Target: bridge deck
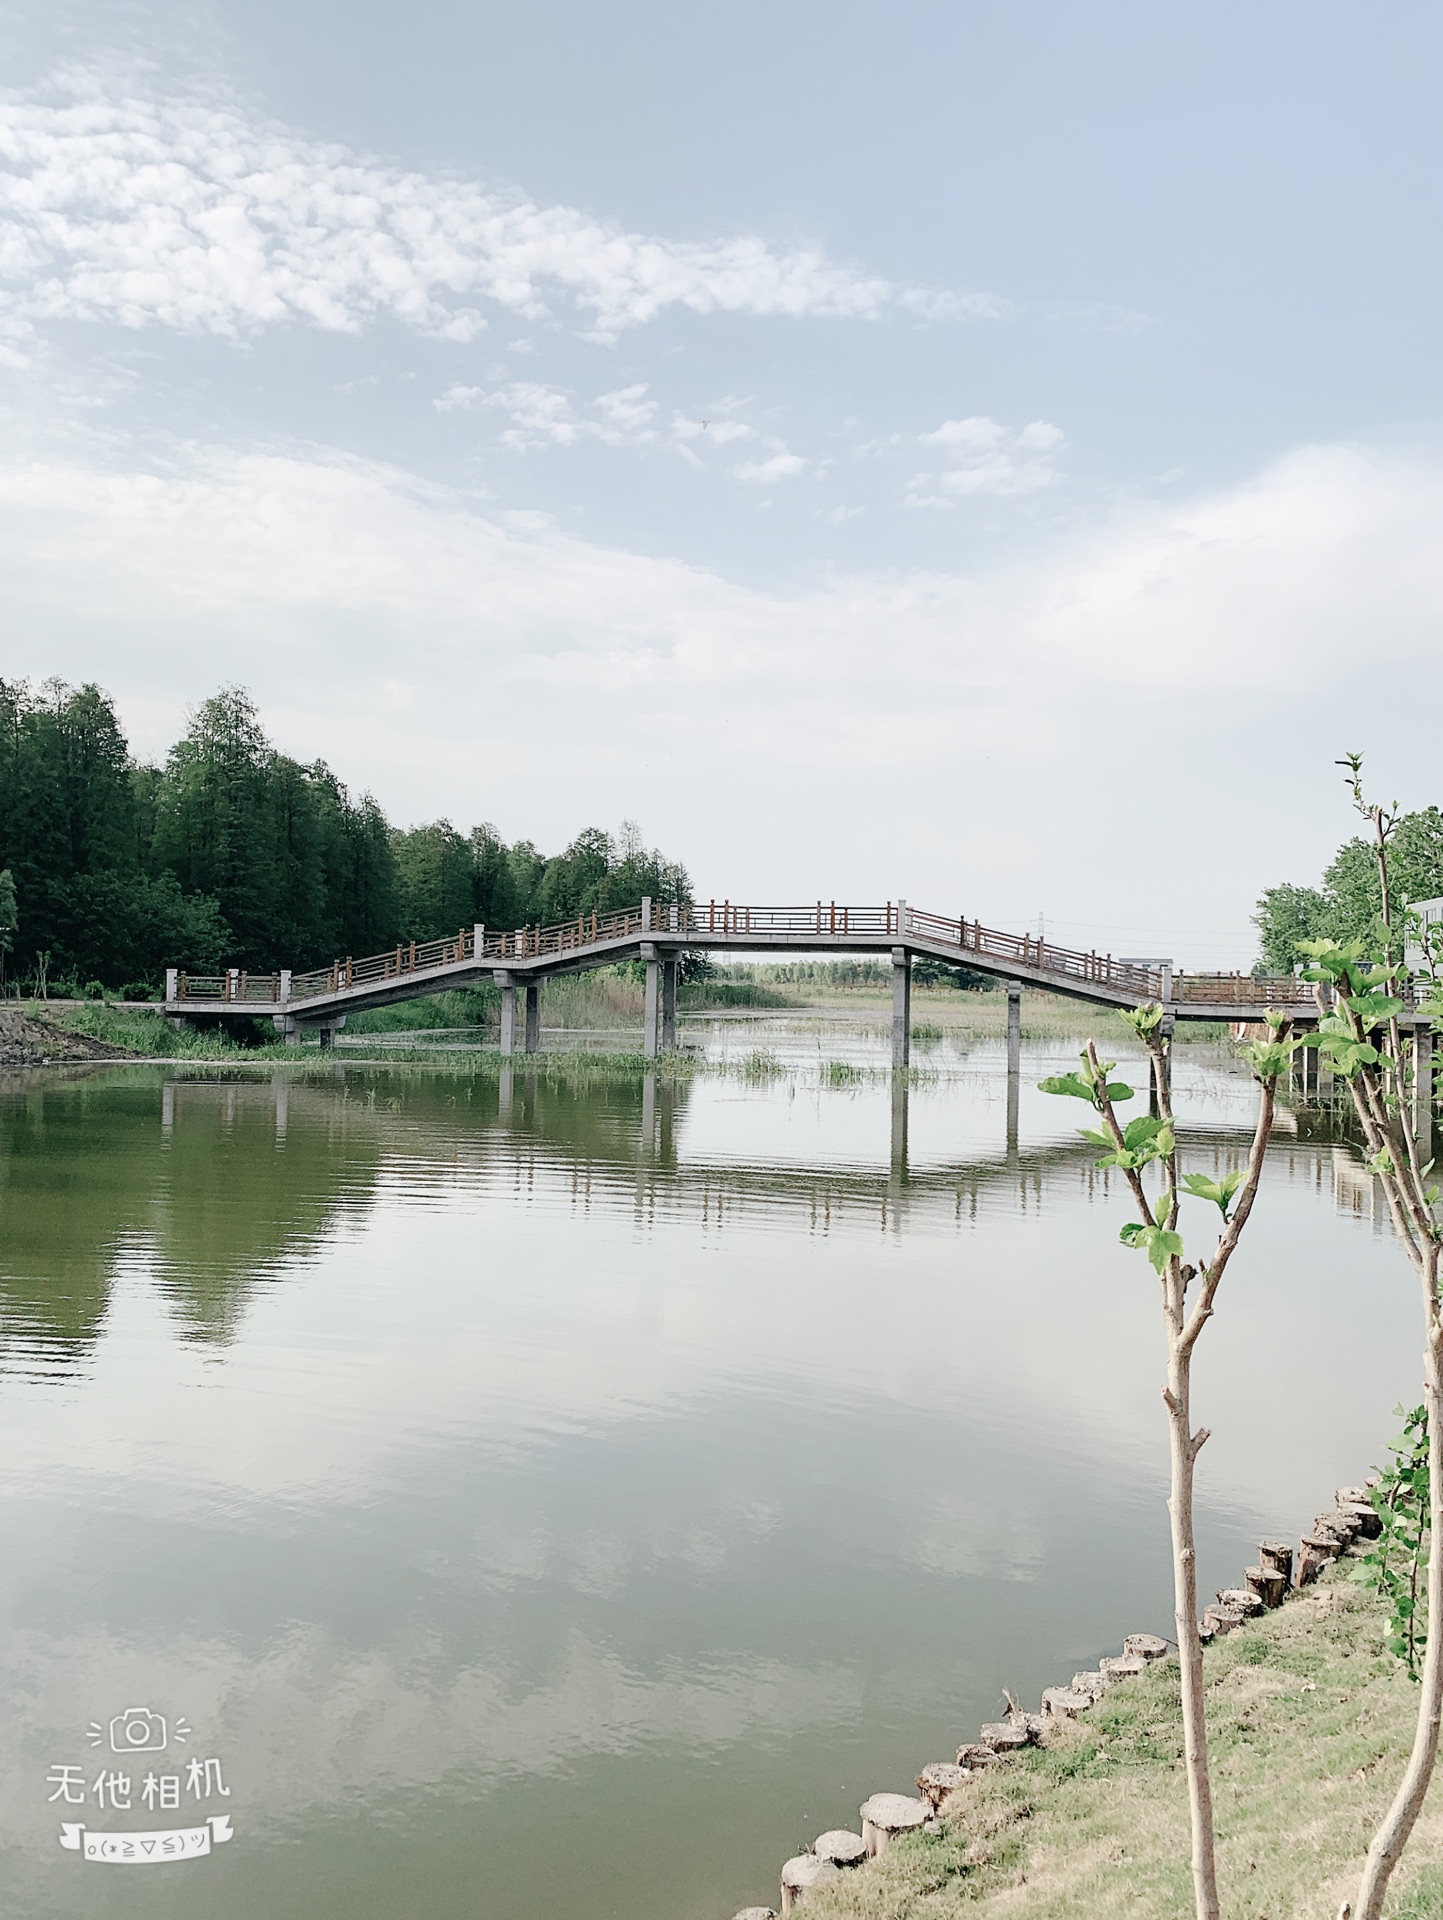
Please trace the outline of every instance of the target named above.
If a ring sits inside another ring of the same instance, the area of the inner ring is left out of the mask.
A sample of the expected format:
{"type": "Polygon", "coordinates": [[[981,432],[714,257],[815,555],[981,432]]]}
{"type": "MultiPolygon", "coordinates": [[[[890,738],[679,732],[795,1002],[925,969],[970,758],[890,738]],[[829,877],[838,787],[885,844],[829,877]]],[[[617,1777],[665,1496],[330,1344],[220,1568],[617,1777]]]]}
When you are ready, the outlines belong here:
{"type": "Polygon", "coordinates": [[[1181,1020],[1259,1020],[1267,1007],[1287,1008],[1301,1021],[1317,1018],[1310,991],[1290,975],[1196,974],[1133,963],[1104,953],[1069,949],[1030,935],[1007,934],[963,917],[940,916],[896,902],[861,909],[824,901],[802,908],[768,908],[717,901],[670,906],[645,901],[633,909],[500,933],[472,926],[444,940],[403,945],[380,955],[339,960],[317,971],[255,975],[232,969],[213,977],[168,973],[165,1012],[175,1016],[269,1017],[307,1025],[333,1024],[341,1016],[492,979],[521,984],[639,957],[668,960],[684,950],[846,954],[886,952],[962,965],[1008,980],[1114,1008],[1161,1001],[1181,1020]]]}

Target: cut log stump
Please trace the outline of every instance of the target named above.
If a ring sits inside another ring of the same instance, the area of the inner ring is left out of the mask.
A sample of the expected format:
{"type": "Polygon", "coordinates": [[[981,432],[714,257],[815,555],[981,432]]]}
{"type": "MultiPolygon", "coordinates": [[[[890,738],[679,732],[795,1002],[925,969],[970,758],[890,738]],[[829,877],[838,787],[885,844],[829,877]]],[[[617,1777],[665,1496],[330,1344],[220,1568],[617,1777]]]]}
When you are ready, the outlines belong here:
{"type": "Polygon", "coordinates": [[[996,1748],[979,1743],[966,1743],[957,1749],[957,1764],[965,1772],[971,1773],[980,1771],[987,1767],[995,1765],[999,1757],[996,1748]]]}
{"type": "Polygon", "coordinates": [[[1290,1543],[1270,1541],[1263,1541],[1259,1543],[1259,1563],[1266,1567],[1271,1567],[1282,1573],[1290,1585],[1292,1580],[1294,1557],[1294,1550],[1290,1543]]]}
{"type": "Polygon", "coordinates": [[[1074,1718],[1093,1704],[1091,1695],[1071,1688],[1053,1687],[1045,1690],[1042,1696],[1043,1713],[1050,1718],[1074,1718]]]}
{"type": "Polygon", "coordinates": [[[1075,1674],[1070,1684],[1073,1691],[1086,1694],[1091,1702],[1101,1698],[1107,1684],[1100,1670],[1090,1670],[1075,1674]]]}
{"type": "Polygon", "coordinates": [[[1016,1751],[1032,1743],[1035,1737],[1032,1731],[1026,1724],[1009,1720],[985,1725],[980,1729],[981,1741],[999,1753],[1016,1751]]]}
{"type": "MultiPolygon", "coordinates": [[[[811,1852],[820,1859],[829,1860],[839,1868],[855,1867],[868,1857],[866,1842],[861,1835],[847,1830],[829,1830],[814,1841],[811,1852]]],[[[960,1774],[960,1769],[952,1768],[952,1772],[960,1774]]]]}
{"type": "Polygon", "coordinates": [[[1359,1532],[1359,1524],[1354,1516],[1335,1508],[1315,1516],[1313,1532],[1318,1535],[1333,1534],[1344,1547],[1350,1545],[1359,1532]]]}
{"type": "Polygon", "coordinates": [[[1267,1608],[1275,1608],[1281,1604],[1287,1592],[1287,1582],[1283,1573],[1277,1569],[1253,1566],[1245,1569],[1245,1579],[1249,1588],[1267,1608]]]}
{"type": "Polygon", "coordinates": [[[879,1793],[870,1797],[860,1808],[862,1833],[870,1855],[877,1856],[899,1835],[919,1830],[931,1816],[932,1808],[927,1801],[893,1793],[879,1793]]]}
{"type": "Polygon", "coordinates": [[[971,1775],[962,1764],[936,1762],[926,1766],[919,1775],[916,1782],[919,1794],[936,1811],[948,1794],[960,1787],[971,1775]]]}
{"type": "Polygon", "coordinates": [[[808,1853],[794,1857],[786,1862],[781,1869],[781,1914],[785,1916],[793,1911],[806,1897],[813,1887],[840,1877],[840,1870],[832,1861],[819,1859],[816,1855],[808,1853]]]}
{"type": "Polygon", "coordinates": [[[1124,1654],[1139,1657],[1146,1661],[1152,1661],[1165,1657],[1169,1651],[1169,1643],[1159,1636],[1145,1633],[1126,1635],[1123,1644],[1124,1654]]]}
{"type": "Polygon", "coordinates": [[[1231,1608],[1220,1605],[1211,1605],[1204,1610],[1200,1624],[1211,1628],[1214,1637],[1231,1631],[1244,1624],[1244,1616],[1231,1608]]]}
{"type": "Polygon", "coordinates": [[[1217,1596],[1218,1603],[1247,1617],[1253,1617],[1265,1610],[1266,1602],[1251,1587],[1220,1590],[1217,1596]]]}
{"type": "Polygon", "coordinates": [[[1124,1654],[1119,1656],[1105,1656],[1099,1662],[1099,1671],[1105,1683],[1109,1686],[1123,1680],[1136,1677],[1145,1672],[1148,1664],[1141,1656],[1124,1654]]]}
{"type": "Polygon", "coordinates": [[[1356,1523],[1358,1535],[1366,1540],[1380,1537],[1382,1530],[1382,1518],[1369,1502],[1361,1501],[1345,1504],[1340,1501],[1338,1511],[1356,1523]]]}
{"type": "Polygon", "coordinates": [[[734,1917],[734,1920],[777,1920],[776,1908],[753,1906],[739,1911],[734,1917]]]}

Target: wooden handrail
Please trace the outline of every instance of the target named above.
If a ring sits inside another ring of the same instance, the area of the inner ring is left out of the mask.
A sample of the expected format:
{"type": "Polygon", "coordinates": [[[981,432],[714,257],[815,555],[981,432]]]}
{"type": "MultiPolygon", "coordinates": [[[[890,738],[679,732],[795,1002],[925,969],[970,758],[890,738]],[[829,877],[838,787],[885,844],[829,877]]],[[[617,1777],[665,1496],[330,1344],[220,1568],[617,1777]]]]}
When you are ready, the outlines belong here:
{"type": "MultiPolygon", "coordinates": [[[[1100,986],[1126,998],[1162,1000],[1166,983],[1161,970],[1120,961],[1109,954],[1065,948],[1031,934],[1011,934],[963,917],[941,916],[895,903],[859,908],[818,900],[804,907],[753,907],[728,900],[655,904],[648,924],[640,906],[604,913],[593,911],[559,924],[485,933],[479,954],[472,926],[433,942],[408,941],[381,954],[333,961],[329,966],[291,975],[288,1005],[461,966],[552,959],[589,949],[599,952],[658,935],[681,944],[784,939],[790,941],[858,939],[871,943],[920,941],[955,956],[957,964],[982,959],[1001,971],[1013,966],[1047,983],[1100,986]]],[[[1301,1004],[1308,996],[1294,977],[1174,972],[1170,979],[1170,997],[1173,1004],[1254,1007],[1301,1004]]],[[[177,999],[191,1004],[279,1006],[281,975],[228,971],[214,975],[177,974],[177,999]]]]}

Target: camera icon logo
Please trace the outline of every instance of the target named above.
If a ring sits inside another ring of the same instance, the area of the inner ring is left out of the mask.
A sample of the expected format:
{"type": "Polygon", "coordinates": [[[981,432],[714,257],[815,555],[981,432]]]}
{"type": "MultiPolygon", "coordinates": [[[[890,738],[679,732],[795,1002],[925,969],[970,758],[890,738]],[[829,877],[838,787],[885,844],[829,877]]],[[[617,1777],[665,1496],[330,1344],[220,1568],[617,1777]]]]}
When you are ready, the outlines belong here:
{"type": "Polygon", "coordinates": [[[164,1750],[168,1744],[167,1722],[163,1716],[145,1707],[133,1707],[114,1717],[109,1724],[109,1741],[112,1751],[119,1753],[154,1752],[164,1750]]]}

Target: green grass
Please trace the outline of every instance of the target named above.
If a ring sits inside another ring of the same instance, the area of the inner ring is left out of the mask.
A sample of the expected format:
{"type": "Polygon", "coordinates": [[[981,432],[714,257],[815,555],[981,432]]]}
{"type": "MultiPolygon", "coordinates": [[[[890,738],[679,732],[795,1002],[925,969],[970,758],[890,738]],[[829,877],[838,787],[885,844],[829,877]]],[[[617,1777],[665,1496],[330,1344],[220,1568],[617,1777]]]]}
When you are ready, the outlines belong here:
{"type": "MultiPolygon", "coordinates": [[[[1175,1661],[1110,1691],[1080,1722],[1059,1724],[1046,1746],[1028,1751],[971,1780],[945,1804],[943,1832],[897,1843],[883,1857],[808,1898],[808,1920],[1074,1920],[1184,1920],[1192,1913],[1187,1806],[1175,1661]]],[[[1329,1920],[1354,1889],[1368,1838],[1393,1795],[1412,1736],[1418,1692],[1383,1646],[1383,1611],[1376,1597],[1336,1569],[1324,1582],[1208,1650],[1206,1666],[1223,1912],[1233,1920],[1329,1920]]],[[[1443,1913],[1443,1789],[1434,1788],[1395,1880],[1390,1920],[1437,1920],[1443,1913]]]]}
{"type": "Polygon", "coordinates": [[[832,1088],[852,1088],[868,1082],[875,1076],[866,1069],[845,1061],[833,1059],[825,1062],[821,1067],[820,1076],[823,1085],[832,1088]]]}

